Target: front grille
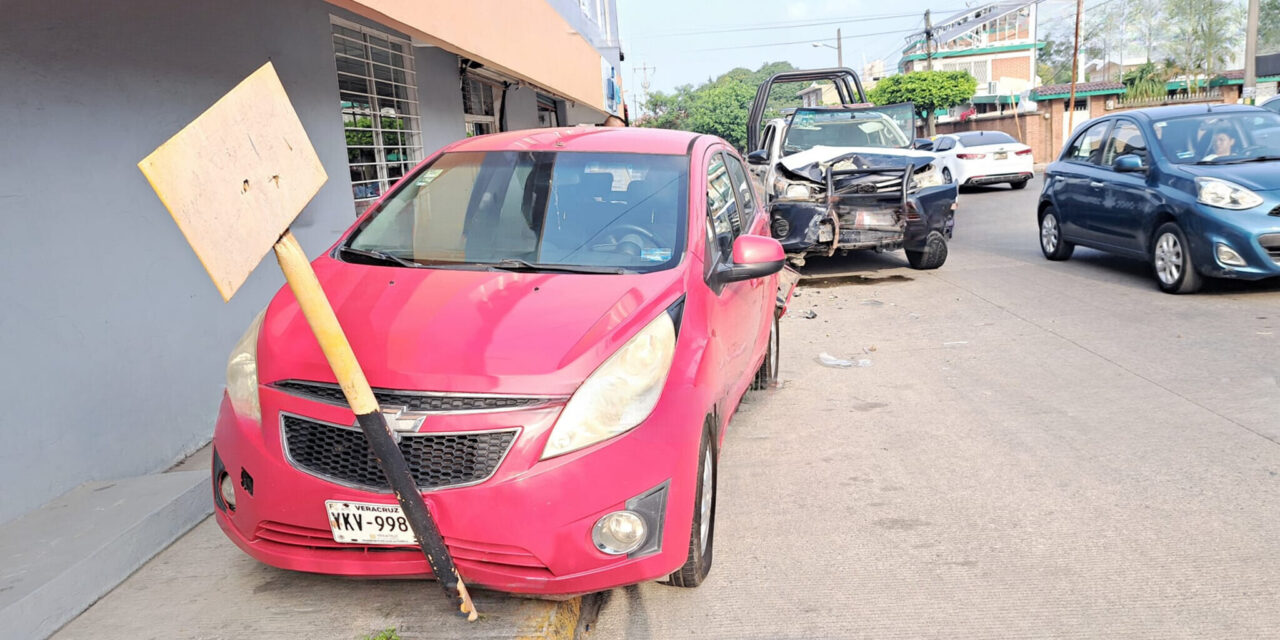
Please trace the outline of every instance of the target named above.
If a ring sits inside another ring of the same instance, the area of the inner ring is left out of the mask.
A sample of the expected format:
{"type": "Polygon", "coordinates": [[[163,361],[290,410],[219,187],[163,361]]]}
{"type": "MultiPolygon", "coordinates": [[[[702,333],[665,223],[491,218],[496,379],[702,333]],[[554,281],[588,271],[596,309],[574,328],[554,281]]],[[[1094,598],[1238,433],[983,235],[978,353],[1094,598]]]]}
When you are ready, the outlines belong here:
{"type": "MultiPolygon", "coordinates": [[[[410,411],[436,413],[501,411],[538,406],[547,402],[547,398],[491,395],[456,395],[427,392],[419,392],[373,389],[375,396],[380,406],[404,407],[410,411]]],[[[300,397],[341,406],[348,406],[340,385],[307,381],[287,380],[274,383],[270,386],[300,397]]]]}
{"type": "Polygon", "coordinates": [[[1275,263],[1280,264],[1280,234],[1266,234],[1258,237],[1259,243],[1269,256],[1275,263]]]}
{"type": "MultiPolygon", "coordinates": [[[[492,476],[515,440],[518,429],[457,433],[412,433],[400,434],[399,448],[418,486],[424,490],[480,483],[492,476]]],[[[352,486],[379,491],[389,491],[389,486],[360,429],[331,424],[282,413],[282,434],[286,454],[295,467],[311,474],[352,486]]]]}

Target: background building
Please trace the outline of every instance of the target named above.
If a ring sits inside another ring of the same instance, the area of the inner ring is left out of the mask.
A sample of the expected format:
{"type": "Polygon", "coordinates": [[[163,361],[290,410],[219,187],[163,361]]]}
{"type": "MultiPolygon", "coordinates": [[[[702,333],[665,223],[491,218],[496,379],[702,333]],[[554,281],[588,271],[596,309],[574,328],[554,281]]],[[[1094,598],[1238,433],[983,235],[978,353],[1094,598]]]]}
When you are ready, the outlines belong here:
{"type": "MultiPolygon", "coordinates": [[[[933,24],[932,61],[934,71],[968,71],[978,82],[974,103],[995,102],[996,97],[1024,93],[1037,85],[1037,52],[1045,43],[1036,41],[1036,4],[1034,0],[983,4],[956,14],[933,24]]],[[[910,37],[899,63],[899,71],[906,72],[928,69],[929,47],[922,31],[910,37]]]]}
{"type": "Polygon", "coordinates": [[[0,114],[0,234],[3,238],[0,325],[0,385],[9,401],[0,423],[5,445],[0,451],[0,522],[11,520],[81,483],[149,473],[166,467],[208,441],[220,398],[226,353],[283,281],[270,258],[226,305],[135,164],[263,63],[272,60],[330,178],[293,227],[310,256],[324,250],[376,196],[433,150],[461,137],[501,130],[598,122],[621,109],[618,32],[614,0],[472,0],[465,3],[404,0],[218,0],[196,4],[143,0],[114,4],[9,0],[0,23],[0,114]]]}

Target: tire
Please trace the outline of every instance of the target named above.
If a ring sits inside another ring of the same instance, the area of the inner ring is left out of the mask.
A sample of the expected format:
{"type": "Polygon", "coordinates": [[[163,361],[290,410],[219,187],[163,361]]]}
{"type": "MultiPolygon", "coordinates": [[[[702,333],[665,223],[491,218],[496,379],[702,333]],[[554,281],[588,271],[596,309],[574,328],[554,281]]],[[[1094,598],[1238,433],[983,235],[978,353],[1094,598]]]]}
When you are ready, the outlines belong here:
{"type": "Polygon", "coordinates": [[[780,338],[779,321],[775,313],[772,320],[765,358],[757,372],[751,386],[751,390],[765,390],[774,384],[778,378],[780,347],[780,338]]]}
{"type": "Polygon", "coordinates": [[[1030,180],[1021,180],[1019,181],[1015,181],[1010,183],[1011,189],[1016,190],[1020,190],[1025,188],[1030,180]]]}
{"type": "Polygon", "coordinates": [[[1074,244],[1064,240],[1061,235],[1061,228],[1055,210],[1051,207],[1046,207],[1040,214],[1040,246],[1044,255],[1048,260],[1061,261],[1069,259],[1074,251],[1074,244]]]}
{"type": "Polygon", "coordinates": [[[694,588],[700,585],[709,573],[713,562],[715,506],[716,498],[717,455],[713,433],[715,424],[709,419],[703,431],[700,447],[694,501],[694,509],[687,556],[683,565],[669,576],[667,584],[677,587],[694,588]],[[711,490],[706,491],[706,485],[709,481],[711,490]],[[707,525],[703,531],[703,522],[707,525]]]}
{"type": "Polygon", "coordinates": [[[944,183],[949,184],[953,183],[953,177],[951,172],[949,168],[944,167],[942,171],[942,176],[944,183]]]}
{"type": "Polygon", "coordinates": [[[941,233],[935,231],[930,233],[926,241],[924,249],[919,251],[905,250],[906,256],[911,267],[918,270],[929,270],[938,268],[944,264],[948,255],[948,248],[946,240],[941,233]]]}
{"type": "Polygon", "coordinates": [[[1197,292],[1203,283],[1203,278],[1195,268],[1185,235],[1176,222],[1167,222],[1160,226],[1153,235],[1152,252],[1152,267],[1158,285],[1163,292],[1174,294],[1187,294],[1197,292]]]}

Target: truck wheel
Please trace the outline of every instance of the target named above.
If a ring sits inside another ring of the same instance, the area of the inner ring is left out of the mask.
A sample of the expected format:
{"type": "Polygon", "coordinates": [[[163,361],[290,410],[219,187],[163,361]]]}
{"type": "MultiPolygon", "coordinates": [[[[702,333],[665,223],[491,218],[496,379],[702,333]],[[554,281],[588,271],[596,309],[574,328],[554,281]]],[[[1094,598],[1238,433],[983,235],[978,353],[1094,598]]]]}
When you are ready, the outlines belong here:
{"type": "Polygon", "coordinates": [[[936,269],[943,265],[948,255],[948,247],[945,239],[941,233],[934,231],[929,234],[923,250],[919,251],[906,250],[905,252],[909,263],[912,268],[920,270],[936,269]]]}
{"type": "Polygon", "coordinates": [[[667,584],[678,587],[691,588],[699,586],[709,573],[713,561],[714,520],[716,489],[716,454],[713,434],[715,422],[708,420],[703,432],[699,453],[694,502],[694,511],[686,560],[684,564],[669,576],[667,584]]]}

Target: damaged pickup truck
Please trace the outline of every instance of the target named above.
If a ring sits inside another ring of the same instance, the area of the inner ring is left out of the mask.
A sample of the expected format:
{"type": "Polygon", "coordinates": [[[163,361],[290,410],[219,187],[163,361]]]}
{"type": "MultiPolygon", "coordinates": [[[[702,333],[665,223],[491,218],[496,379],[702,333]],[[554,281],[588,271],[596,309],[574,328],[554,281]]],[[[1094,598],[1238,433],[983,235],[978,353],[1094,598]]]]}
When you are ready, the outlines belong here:
{"type": "Polygon", "coordinates": [[[747,158],[768,196],[772,235],[781,243],[792,263],[803,267],[806,255],[831,255],[852,250],[894,251],[902,248],[913,269],[936,269],[945,262],[954,224],[957,186],[945,183],[934,154],[913,149],[914,107],[908,104],[879,107],[863,106],[805,107],[766,124],[758,147],[747,158]]]}

